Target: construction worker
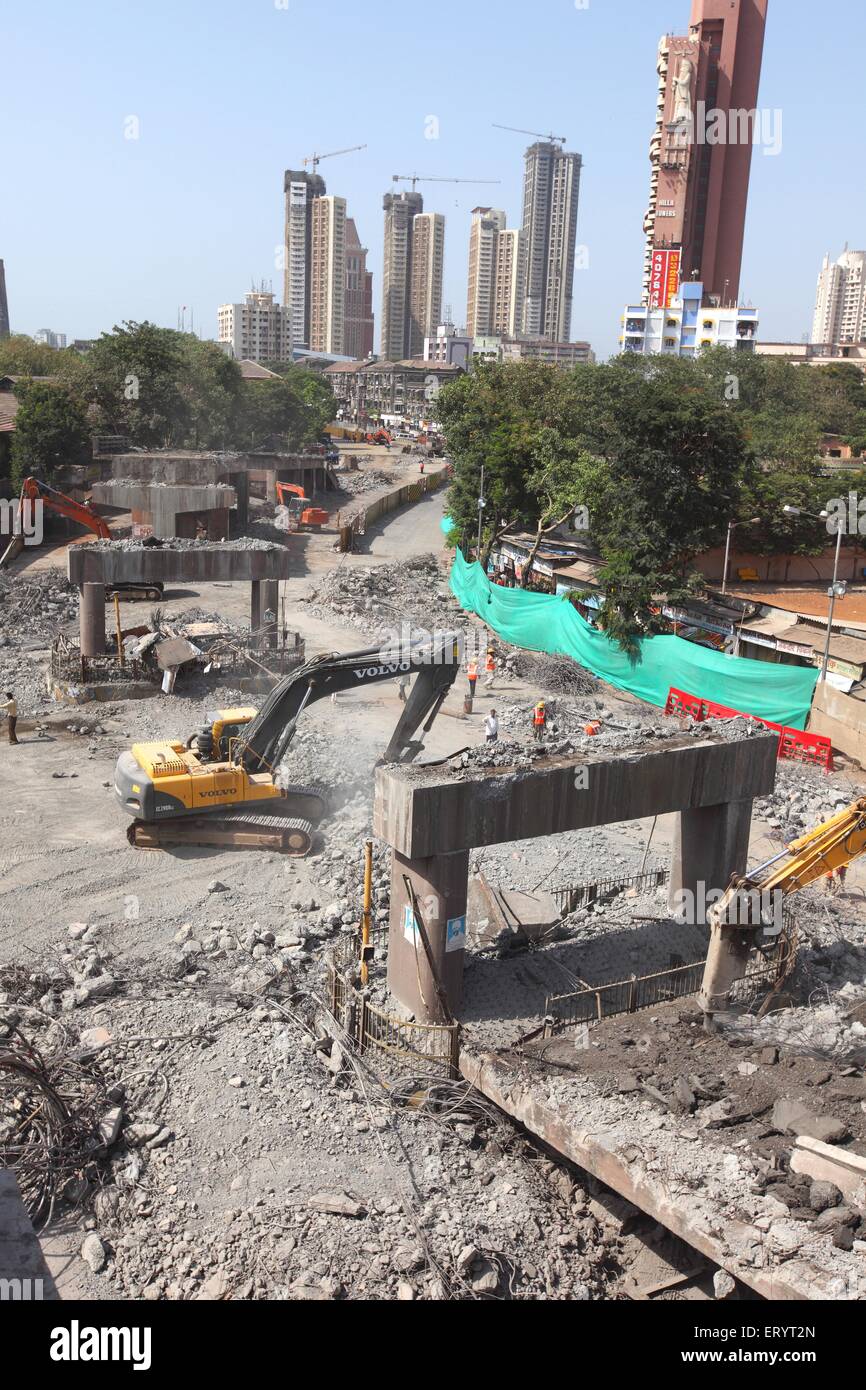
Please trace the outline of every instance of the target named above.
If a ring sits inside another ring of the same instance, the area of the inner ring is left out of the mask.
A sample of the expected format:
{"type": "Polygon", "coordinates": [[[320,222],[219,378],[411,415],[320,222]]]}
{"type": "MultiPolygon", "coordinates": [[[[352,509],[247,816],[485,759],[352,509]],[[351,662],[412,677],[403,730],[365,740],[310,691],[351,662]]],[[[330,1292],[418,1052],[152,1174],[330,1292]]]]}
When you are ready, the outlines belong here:
{"type": "Polygon", "coordinates": [[[486,688],[492,689],[496,674],[496,660],[493,648],[488,647],[485,665],[486,678],[485,683],[486,688]]]}
{"type": "Polygon", "coordinates": [[[6,713],[8,721],[8,740],[11,745],[17,745],[19,742],[16,735],[17,715],[17,704],[13,692],[6,691],[5,696],[5,704],[0,705],[0,709],[6,713]]]}
{"type": "Polygon", "coordinates": [[[543,742],[546,728],[547,716],[545,702],[541,699],[534,708],[533,713],[533,728],[535,741],[539,742],[543,742]]]}
{"type": "Polygon", "coordinates": [[[402,673],[398,680],[398,694],[400,702],[404,705],[407,701],[407,691],[409,684],[409,676],[402,673]]]}
{"type": "Polygon", "coordinates": [[[478,664],[476,658],[471,658],[467,664],[467,678],[470,694],[470,700],[474,700],[476,687],[478,678],[478,664]]]}
{"type": "Polygon", "coordinates": [[[485,731],[486,741],[488,744],[497,741],[498,738],[499,724],[495,709],[491,709],[485,721],[485,731]]]}

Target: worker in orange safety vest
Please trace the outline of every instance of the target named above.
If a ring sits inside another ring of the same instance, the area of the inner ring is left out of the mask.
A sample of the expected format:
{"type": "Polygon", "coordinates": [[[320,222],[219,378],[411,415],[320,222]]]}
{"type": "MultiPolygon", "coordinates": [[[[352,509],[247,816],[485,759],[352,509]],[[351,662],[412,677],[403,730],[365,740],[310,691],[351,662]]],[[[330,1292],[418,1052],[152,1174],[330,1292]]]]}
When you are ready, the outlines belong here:
{"type": "Polygon", "coordinates": [[[533,729],[535,739],[538,743],[543,741],[546,727],[547,717],[545,703],[544,701],[539,701],[534,708],[533,715],[533,729]]]}
{"type": "Polygon", "coordinates": [[[485,684],[486,688],[492,688],[496,673],[496,660],[493,648],[488,648],[485,666],[486,677],[485,684]]]}
{"type": "Polygon", "coordinates": [[[476,686],[478,677],[478,663],[474,658],[469,660],[467,667],[467,680],[469,685],[470,695],[470,699],[474,699],[476,686]]]}

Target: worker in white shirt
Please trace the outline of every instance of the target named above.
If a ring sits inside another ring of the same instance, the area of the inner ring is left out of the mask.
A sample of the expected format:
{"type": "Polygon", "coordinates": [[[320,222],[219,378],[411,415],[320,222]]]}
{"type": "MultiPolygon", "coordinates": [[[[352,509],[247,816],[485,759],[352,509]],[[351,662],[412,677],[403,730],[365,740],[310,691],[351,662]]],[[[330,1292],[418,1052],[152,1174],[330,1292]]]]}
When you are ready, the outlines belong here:
{"type": "Polygon", "coordinates": [[[19,742],[16,735],[17,715],[17,703],[12,692],[7,691],[5,694],[5,703],[0,704],[0,709],[7,715],[8,723],[8,740],[10,744],[17,745],[19,742]]]}
{"type": "Polygon", "coordinates": [[[489,744],[498,740],[499,724],[495,709],[491,710],[485,721],[485,730],[486,740],[489,744]]]}

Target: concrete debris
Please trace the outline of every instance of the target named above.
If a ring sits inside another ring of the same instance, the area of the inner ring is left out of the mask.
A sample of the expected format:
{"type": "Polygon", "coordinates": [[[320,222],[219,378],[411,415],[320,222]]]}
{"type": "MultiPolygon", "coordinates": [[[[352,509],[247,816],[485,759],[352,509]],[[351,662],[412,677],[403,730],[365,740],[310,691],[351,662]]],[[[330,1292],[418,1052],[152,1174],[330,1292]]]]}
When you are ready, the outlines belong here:
{"type": "Polygon", "coordinates": [[[107,1253],[99,1236],[93,1233],[86,1236],[82,1244],[80,1253],[83,1260],[94,1274],[101,1272],[105,1267],[107,1260],[107,1253]]]}

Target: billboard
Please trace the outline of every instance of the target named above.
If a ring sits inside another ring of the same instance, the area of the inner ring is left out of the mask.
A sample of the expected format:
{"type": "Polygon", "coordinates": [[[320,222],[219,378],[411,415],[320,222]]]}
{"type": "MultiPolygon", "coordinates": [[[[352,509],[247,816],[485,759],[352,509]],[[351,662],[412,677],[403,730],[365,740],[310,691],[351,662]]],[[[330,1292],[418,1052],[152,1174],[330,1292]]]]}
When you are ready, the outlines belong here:
{"type": "Polygon", "coordinates": [[[678,247],[673,249],[654,249],[652,254],[650,296],[650,308],[668,308],[679,290],[681,251],[678,247]]]}

